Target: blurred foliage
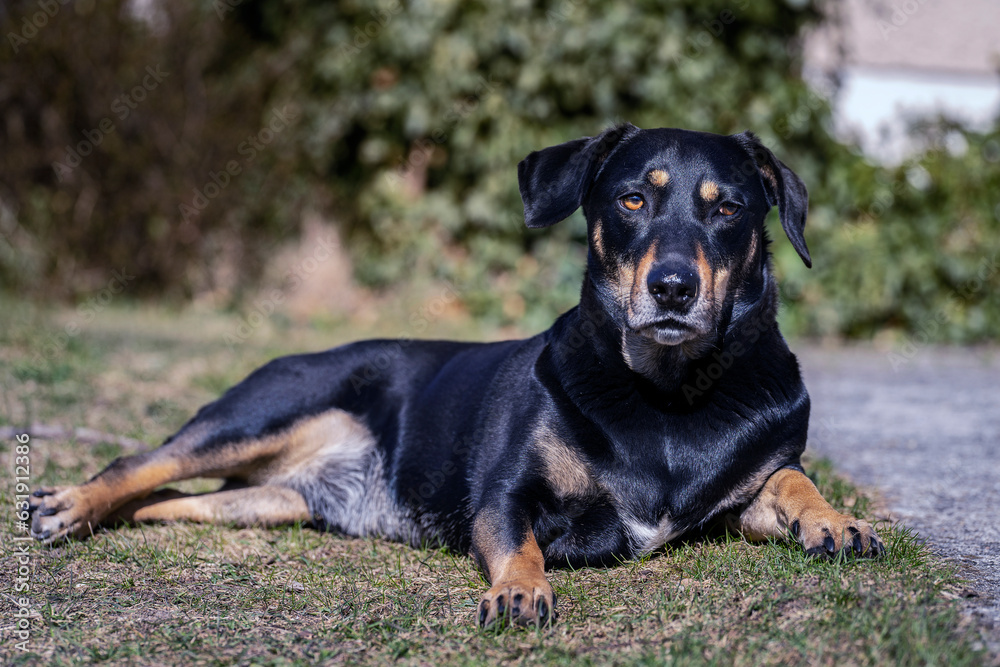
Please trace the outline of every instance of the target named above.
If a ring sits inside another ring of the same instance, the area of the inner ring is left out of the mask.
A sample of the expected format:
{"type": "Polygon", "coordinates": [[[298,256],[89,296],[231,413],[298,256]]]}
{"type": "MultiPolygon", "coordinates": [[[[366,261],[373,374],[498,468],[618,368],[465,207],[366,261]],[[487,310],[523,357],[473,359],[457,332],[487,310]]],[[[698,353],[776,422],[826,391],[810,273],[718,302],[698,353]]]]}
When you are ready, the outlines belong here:
{"type": "Polygon", "coordinates": [[[774,247],[779,267],[785,272],[786,321],[789,330],[805,334],[868,337],[880,332],[900,332],[906,340],[920,344],[929,341],[969,342],[1000,338],[1000,126],[985,134],[970,133],[943,118],[921,123],[912,129],[930,146],[925,152],[894,168],[876,168],[850,154],[828,153],[828,163],[810,180],[812,200],[806,237],[814,251],[814,270],[808,272],[795,263],[795,252],[777,242],[774,247]]]}
{"type": "MultiPolygon", "coordinates": [[[[524,229],[514,167],[527,153],[628,120],[642,127],[674,126],[726,133],[752,129],[809,184],[813,207],[806,234],[816,266],[808,272],[775,226],[773,250],[787,305],[782,320],[790,334],[869,336],[887,327],[933,339],[964,341],[995,337],[1000,329],[997,215],[997,136],[962,135],[970,148],[959,155],[946,150],[959,130],[941,122],[919,130],[941,141],[898,169],[877,168],[831,138],[829,105],[801,81],[799,34],[821,15],[815,1],[681,0],[610,5],[592,0],[473,2],[466,0],[346,0],[334,3],[277,0],[157,3],[154,15],[134,16],[129,9],[146,3],[92,2],[64,6],[31,41],[0,54],[0,138],[6,153],[0,173],[3,213],[0,276],[18,288],[39,284],[48,293],[78,295],[93,287],[83,277],[128,262],[146,293],[181,293],[251,284],[272,242],[297,232],[301,206],[327,212],[342,226],[360,281],[380,288],[429,277],[451,281],[475,316],[540,329],[576,300],[585,256],[585,229],[579,213],[557,227],[538,231],[524,229]],[[109,101],[141,80],[146,65],[161,62],[172,75],[82,162],[70,179],[59,180],[51,165],[108,114],[109,101]],[[250,166],[236,148],[289,104],[301,114],[250,166]],[[233,158],[245,169],[197,216],[185,222],[178,208],[233,158]],[[219,267],[238,266],[227,279],[219,267]]],[[[36,2],[9,4],[3,32],[18,31],[36,2]]]]}
{"type": "Polygon", "coordinates": [[[0,277],[17,290],[80,299],[106,286],[116,270],[129,277],[129,293],[190,295],[195,290],[229,289],[259,271],[274,235],[298,229],[284,218],[294,154],[283,154],[279,139],[256,157],[239,147],[270,120],[273,87],[289,63],[277,63],[247,38],[226,28],[210,5],[192,2],[136,3],[125,0],[72,2],[37,1],[5,3],[0,69],[0,144],[3,152],[0,181],[0,277]],[[226,181],[226,163],[237,159],[243,173],[226,181]],[[205,196],[203,210],[193,205],[198,190],[205,196]]]}

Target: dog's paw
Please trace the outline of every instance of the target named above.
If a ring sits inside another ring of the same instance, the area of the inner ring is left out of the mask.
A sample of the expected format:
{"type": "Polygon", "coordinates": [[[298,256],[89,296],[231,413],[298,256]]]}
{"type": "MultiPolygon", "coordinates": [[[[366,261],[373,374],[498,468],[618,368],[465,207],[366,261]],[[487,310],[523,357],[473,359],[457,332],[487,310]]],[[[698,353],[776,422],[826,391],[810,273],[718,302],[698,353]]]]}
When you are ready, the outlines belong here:
{"type": "Polygon", "coordinates": [[[88,502],[82,486],[56,487],[41,488],[33,492],[29,500],[29,510],[32,515],[31,536],[45,544],[53,544],[70,537],[81,538],[90,535],[97,526],[102,517],[93,510],[92,504],[88,502]]]}
{"type": "Polygon", "coordinates": [[[488,590],[483,596],[479,605],[478,618],[479,625],[484,628],[492,627],[497,622],[504,623],[508,622],[520,625],[533,625],[540,628],[553,622],[555,600],[555,596],[551,586],[543,576],[539,578],[524,578],[500,582],[488,590]]]}
{"type": "Polygon", "coordinates": [[[841,552],[849,556],[876,558],[883,555],[886,549],[873,527],[868,522],[831,510],[823,512],[808,512],[791,523],[790,528],[792,533],[801,544],[808,555],[821,558],[832,557],[841,552]]]}

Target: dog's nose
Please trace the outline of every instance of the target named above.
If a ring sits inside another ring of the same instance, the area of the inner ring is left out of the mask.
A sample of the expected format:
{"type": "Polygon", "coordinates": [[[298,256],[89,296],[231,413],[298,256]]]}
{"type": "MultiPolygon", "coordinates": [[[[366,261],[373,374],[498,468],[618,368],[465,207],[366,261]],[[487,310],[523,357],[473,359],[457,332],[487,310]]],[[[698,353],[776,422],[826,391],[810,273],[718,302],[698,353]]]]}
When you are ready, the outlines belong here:
{"type": "Polygon", "coordinates": [[[689,269],[670,265],[662,265],[653,268],[647,278],[647,285],[649,293],[658,304],[672,310],[684,312],[692,306],[698,294],[700,281],[697,273],[689,269]]]}

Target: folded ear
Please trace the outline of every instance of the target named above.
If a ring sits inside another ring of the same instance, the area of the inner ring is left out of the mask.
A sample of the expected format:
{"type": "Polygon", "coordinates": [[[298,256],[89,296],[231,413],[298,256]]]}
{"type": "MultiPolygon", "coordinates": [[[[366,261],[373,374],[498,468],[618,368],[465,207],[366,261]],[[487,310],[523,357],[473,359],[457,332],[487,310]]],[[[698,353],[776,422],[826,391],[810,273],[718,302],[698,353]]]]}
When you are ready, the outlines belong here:
{"type": "Polygon", "coordinates": [[[736,136],[753,158],[762,181],[770,203],[778,206],[780,220],[785,233],[807,267],[811,267],[811,258],[804,237],[804,230],[808,208],[808,194],[805,185],[795,173],[775,157],[771,151],[765,147],[753,133],[748,131],[736,136]]]}
{"type": "Polygon", "coordinates": [[[525,222],[530,229],[550,226],[566,218],[580,206],[598,166],[624,137],[639,130],[635,126],[626,123],[610,129],[595,137],[586,137],[531,153],[518,164],[519,188],[525,211],[525,222]]]}

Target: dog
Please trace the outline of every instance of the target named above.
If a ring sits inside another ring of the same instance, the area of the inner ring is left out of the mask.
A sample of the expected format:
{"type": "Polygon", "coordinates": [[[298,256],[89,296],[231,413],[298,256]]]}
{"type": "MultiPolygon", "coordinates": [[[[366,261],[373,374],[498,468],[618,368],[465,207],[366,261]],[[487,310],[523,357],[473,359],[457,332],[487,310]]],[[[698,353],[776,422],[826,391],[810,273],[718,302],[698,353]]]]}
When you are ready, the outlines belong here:
{"type": "Polygon", "coordinates": [[[764,217],[776,204],[785,234],[807,267],[812,263],[803,234],[809,197],[803,182],[750,132],[727,136],[676,129],[643,130],[625,123],[598,134],[531,153],[517,167],[527,227],[540,228],[558,223],[583,206],[590,244],[580,303],[532,338],[491,343],[368,340],[322,352],[279,358],[260,368],[199,412],[157,450],[118,459],[81,486],[39,489],[32,495],[32,536],[45,543],[88,536],[101,523],[187,520],[256,527],[302,522],[356,536],[374,535],[415,544],[439,543],[472,555],[491,582],[476,611],[480,626],[504,622],[545,625],[554,617],[555,598],[545,568],[610,565],[642,555],[723,516],[749,539],[793,538],[811,555],[879,556],[885,548],[870,523],[836,511],[824,500],[801,467],[811,404],[795,359],[775,324],[779,297],[770,262],[764,217]],[[219,491],[195,496],[158,488],[193,476],[227,480],[219,491]]]}

